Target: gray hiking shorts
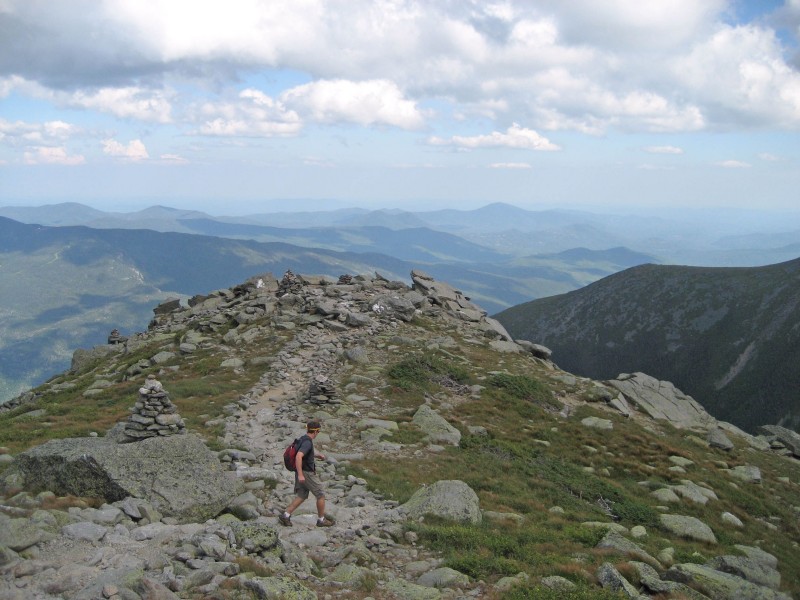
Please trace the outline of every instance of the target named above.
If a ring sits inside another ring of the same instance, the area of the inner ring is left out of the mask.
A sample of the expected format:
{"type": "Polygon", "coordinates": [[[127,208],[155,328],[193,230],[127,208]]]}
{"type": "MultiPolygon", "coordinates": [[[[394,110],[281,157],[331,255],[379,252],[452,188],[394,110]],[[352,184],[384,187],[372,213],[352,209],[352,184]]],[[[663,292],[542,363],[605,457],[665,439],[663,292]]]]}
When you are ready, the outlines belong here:
{"type": "Polygon", "coordinates": [[[295,484],[294,491],[296,496],[306,500],[309,496],[311,492],[316,498],[320,498],[324,497],[324,491],[321,482],[316,473],[304,470],[303,473],[305,481],[301,483],[295,473],[295,484]]]}

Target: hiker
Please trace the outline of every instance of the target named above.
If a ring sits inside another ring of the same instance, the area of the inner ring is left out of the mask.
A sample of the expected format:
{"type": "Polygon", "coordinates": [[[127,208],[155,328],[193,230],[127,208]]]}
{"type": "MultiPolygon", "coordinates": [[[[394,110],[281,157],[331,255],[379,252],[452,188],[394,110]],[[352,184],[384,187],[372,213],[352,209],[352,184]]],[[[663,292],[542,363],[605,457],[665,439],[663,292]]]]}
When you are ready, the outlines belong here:
{"type": "Polygon", "coordinates": [[[312,420],[307,423],[307,433],[296,441],[297,451],[295,462],[295,481],[294,490],[296,497],[279,517],[279,522],[285,526],[292,526],[291,515],[311,493],[315,496],[318,516],[316,527],[331,527],[335,521],[325,514],[325,497],[321,482],[316,473],[315,457],[325,461],[325,456],[320,453],[315,453],[313,441],[319,433],[321,426],[320,421],[312,420]]]}

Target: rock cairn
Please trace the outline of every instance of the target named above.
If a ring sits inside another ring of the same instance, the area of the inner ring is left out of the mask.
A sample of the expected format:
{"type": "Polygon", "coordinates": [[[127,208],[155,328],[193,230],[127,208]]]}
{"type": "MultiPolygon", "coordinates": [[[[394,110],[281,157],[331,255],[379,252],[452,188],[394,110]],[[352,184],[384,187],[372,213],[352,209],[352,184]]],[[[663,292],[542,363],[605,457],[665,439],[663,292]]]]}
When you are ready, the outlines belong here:
{"type": "Polygon", "coordinates": [[[291,270],[287,270],[279,283],[277,296],[280,296],[291,293],[299,293],[302,289],[302,283],[291,270]]]}
{"type": "Polygon", "coordinates": [[[311,379],[308,395],[311,403],[320,405],[330,403],[335,404],[340,402],[336,397],[336,392],[334,384],[327,375],[318,374],[311,379]]]}
{"type": "Polygon", "coordinates": [[[148,375],[144,386],[139,389],[139,397],[131,411],[132,413],[124,428],[124,432],[127,437],[137,440],[159,436],[166,436],[186,433],[185,424],[161,383],[152,375],[148,375]]]}
{"type": "Polygon", "coordinates": [[[107,340],[109,345],[121,344],[125,342],[128,338],[120,334],[119,330],[115,328],[110,333],[107,340]]]}
{"type": "Polygon", "coordinates": [[[348,285],[352,284],[353,279],[352,275],[346,274],[344,274],[339,276],[337,283],[337,285],[348,285]]]}

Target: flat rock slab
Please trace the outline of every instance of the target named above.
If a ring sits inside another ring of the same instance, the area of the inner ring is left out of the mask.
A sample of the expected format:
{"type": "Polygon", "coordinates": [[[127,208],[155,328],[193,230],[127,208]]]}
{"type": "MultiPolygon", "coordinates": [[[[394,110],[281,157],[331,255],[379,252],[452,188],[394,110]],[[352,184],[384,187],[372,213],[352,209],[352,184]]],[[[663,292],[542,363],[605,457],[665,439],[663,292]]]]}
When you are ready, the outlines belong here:
{"type": "Polygon", "coordinates": [[[713,600],[791,600],[790,596],[766,587],[754,584],[740,577],[730,574],[721,572],[707,566],[690,563],[673,565],[665,574],[663,578],[690,585],[713,600]]]}
{"type": "Polygon", "coordinates": [[[796,457],[800,457],[800,434],[780,426],[774,425],[765,425],[758,428],[760,432],[768,436],[773,436],[787,447],[796,457]]]}
{"type": "Polygon", "coordinates": [[[627,401],[633,403],[641,410],[654,419],[667,420],[677,428],[708,427],[714,420],[698,402],[675,387],[671,382],[661,381],[642,373],[622,374],[616,379],[606,382],[622,393],[627,401]]]}
{"type": "Polygon", "coordinates": [[[778,571],[755,560],[747,557],[735,556],[727,556],[719,556],[714,558],[706,564],[716,570],[735,575],[755,584],[776,590],[780,587],[781,577],[778,571]]]}
{"type": "Polygon", "coordinates": [[[659,564],[657,560],[650,555],[636,543],[626,538],[619,533],[614,531],[608,531],[604,537],[599,542],[596,547],[602,549],[609,549],[614,550],[623,554],[630,555],[649,562],[653,564],[659,564]]]}

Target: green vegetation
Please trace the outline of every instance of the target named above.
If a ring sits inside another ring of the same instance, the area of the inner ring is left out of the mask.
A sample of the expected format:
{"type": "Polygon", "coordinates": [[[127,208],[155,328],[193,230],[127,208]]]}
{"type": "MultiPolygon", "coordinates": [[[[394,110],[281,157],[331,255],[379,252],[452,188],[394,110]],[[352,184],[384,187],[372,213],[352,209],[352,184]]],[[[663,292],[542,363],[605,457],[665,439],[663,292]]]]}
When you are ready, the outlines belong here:
{"type": "Polygon", "coordinates": [[[563,407],[561,403],[553,397],[551,390],[545,385],[539,381],[527,375],[511,375],[506,373],[492,374],[488,380],[489,385],[502,390],[513,398],[541,403],[559,409],[563,407]]]}
{"type": "Polygon", "coordinates": [[[429,390],[435,379],[447,378],[457,383],[465,383],[469,378],[469,371],[462,365],[458,365],[433,353],[426,353],[413,355],[387,368],[387,375],[396,386],[405,391],[420,391],[429,390]]]}

